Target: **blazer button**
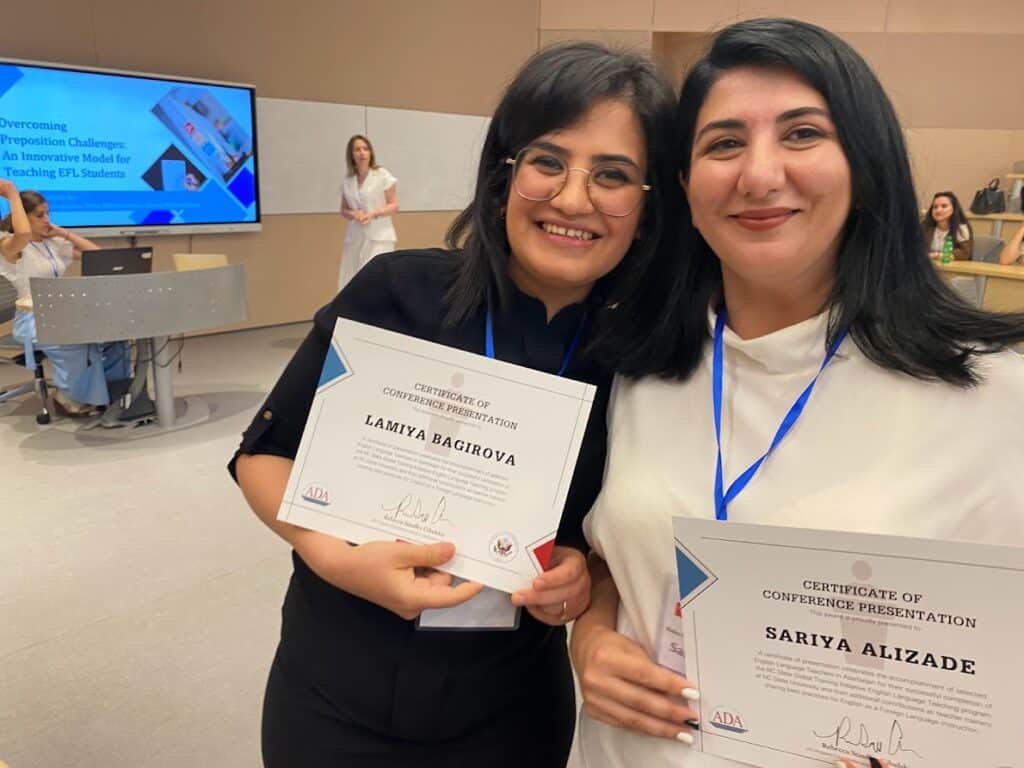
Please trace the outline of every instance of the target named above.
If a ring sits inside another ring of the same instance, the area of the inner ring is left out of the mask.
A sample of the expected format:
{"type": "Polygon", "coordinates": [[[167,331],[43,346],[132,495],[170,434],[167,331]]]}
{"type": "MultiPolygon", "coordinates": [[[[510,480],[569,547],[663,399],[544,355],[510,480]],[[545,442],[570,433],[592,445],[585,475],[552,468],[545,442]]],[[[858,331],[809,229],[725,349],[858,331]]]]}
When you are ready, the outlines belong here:
{"type": "Polygon", "coordinates": [[[273,414],[271,410],[268,409],[263,411],[262,415],[263,421],[271,421],[273,417],[273,414]]]}

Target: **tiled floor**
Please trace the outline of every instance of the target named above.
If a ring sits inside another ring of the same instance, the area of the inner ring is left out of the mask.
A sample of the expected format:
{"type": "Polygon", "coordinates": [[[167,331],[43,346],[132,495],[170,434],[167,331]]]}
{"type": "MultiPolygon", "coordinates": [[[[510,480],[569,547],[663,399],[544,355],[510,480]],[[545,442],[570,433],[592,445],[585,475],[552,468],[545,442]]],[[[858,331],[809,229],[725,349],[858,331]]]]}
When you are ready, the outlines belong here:
{"type": "MultiPolygon", "coordinates": [[[[211,421],[188,430],[120,443],[72,431],[68,422],[36,427],[32,396],[0,406],[0,757],[13,768],[155,768],[165,766],[253,767],[259,766],[258,727],[262,690],[278,627],[278,610],[290,567],[285,547],[252,516],[223,468],[244,426],[304,334],[306,326],[283,327],[188,340],[182,374],[175,373],[176,395],[201,395],[213,408],[211,421]]],[[[0,366],[0,386],[25,379],[24,370],[0,366]]]]}
{"type": "MultiPolygon", "coordinates": [[[[212,406],[212,420],[194,428],[131,441],[112,441],[76,430],[67,420],[38,428],[32,395],[0,406],[0,759],[13,768],[245,768],[259,767],[259,717],[263,688],[279,625],[279,607],[290,568],[287,550],[249,511],[224,468],[246,424],[308,328],[295,325],[188,340],[182,373],[174,372],[176,395],[200,395],[212,406]]],[[[24,370],[0,365],[0,387],[26,379],[24,370]]]]}

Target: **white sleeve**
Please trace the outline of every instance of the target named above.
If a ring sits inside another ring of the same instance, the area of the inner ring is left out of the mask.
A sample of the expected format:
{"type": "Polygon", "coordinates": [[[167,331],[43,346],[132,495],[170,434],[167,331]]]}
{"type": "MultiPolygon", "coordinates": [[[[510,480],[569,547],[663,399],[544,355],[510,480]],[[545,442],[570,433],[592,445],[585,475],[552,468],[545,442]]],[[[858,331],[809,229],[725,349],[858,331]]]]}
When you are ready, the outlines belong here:
{"type": "MultiPolygon", "coordinates": [[[[0,256],[0,276],[13,281],[17,276],[17,262],[12,263],[2,256],[0,256]]],[[[13,236],[13,233],[5,232],[0,234],[0,242],[13,236]]]]}
{"type": "Polygon", "coordinates": [[[380,168],[382,183],[382,189],[386,191],[394,186],[397,182],[397,178],[392,175],[386,168],[380,168]]]}

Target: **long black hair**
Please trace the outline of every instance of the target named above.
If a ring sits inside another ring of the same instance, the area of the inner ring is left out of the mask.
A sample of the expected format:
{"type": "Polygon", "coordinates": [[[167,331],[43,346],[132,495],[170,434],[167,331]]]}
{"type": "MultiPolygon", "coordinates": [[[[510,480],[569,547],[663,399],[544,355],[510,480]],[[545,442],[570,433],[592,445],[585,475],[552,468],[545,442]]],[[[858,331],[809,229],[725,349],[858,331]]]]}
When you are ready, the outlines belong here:
{"type": "MultiPolygon", "coordinates": [[[[463,258],[457,277],[447,295],[449,324],[461,322],[474,314],[486,301],[507,309],[513,293],[507,269],[510,252],[503,215],[510,190],[512,168],[505,162],[541,135],[573,125],[595,105],[605,100],[622,100],[632,107],[645,137],[649,184],[653,187],[647,195],[637,237],[619,266],[601,280],[601,297],[610,306],[634,296],[649,277],[653,261],[663,253],[657,248],[667,224],[667,213],[676,214],[681,194],[674,174],[672,143],[674,139],[673,116],[676,102],[670,85],[649,59],[640,54],[614,50],[593,42],[559,44],[542,50],[529,59],[507,87],[490,123],[480,158],[474,199],[452,224],[446,235],[446,245],[453,249],[462,248],[463,258]]],[[[602,347],[609,358],[619,353],[608,348],[612,340],[621,341],[625,334],[614,328],[618,320],[631,321],[624,311],[608,312],[592,332],[590,346],[593,353],[602,347]]],[[[653,318],[657,309],[648,306],[644,308],[653,318]]]]}
{"type": "Polygon", "coordinates": [[[953,211],[948,221],[949,234],[953,236],[953,243],[958,242],[958,237],[962,227],[968,231],[968,240],[973,240],[973,229],[959,200],[952,191],[943,191],[935,194],[922,221],[922,228],[926,241],[925,246],[929,247],[931,238],[938,224],[933,215],[933,208],[936,198],[945,197],[950,201],[953,211]]]}
{"type": "MultiPolygon", "coordinates": [[[[824,307],[829,313],[826,347],[846,328],[861,351],[878,366],[925,380],[940,380],[963,386],[979,382],[973,363],[975,354],[1001,350],[1024,339],[1024,315],[986,313],[965,304],[940,279],[925,250],[908,156],[897,116],[878,79],[860,55],[838,37],[817,26],[789,19],[754,19],[724,28],[683,82],[677,110],[677,164],[682,178],[688,178],[698,113],[713,85],[724,72],[740,67],[782,68],[794,72],[822,94],[828,106],[852,175],[851,209],[840,243],[834,285],[824,307]]],[[[619,370],[628,375],[656,374],[685,378],[699,366],[708,337],[707,308],[721,297],[722,276],[718,258],[692,224],[691,211],[685,199],[680,212],[679,267],[672,279],[662,284],[658,300],[664,304],[664,318],[643,343],[621,361],[619,370]]]]}

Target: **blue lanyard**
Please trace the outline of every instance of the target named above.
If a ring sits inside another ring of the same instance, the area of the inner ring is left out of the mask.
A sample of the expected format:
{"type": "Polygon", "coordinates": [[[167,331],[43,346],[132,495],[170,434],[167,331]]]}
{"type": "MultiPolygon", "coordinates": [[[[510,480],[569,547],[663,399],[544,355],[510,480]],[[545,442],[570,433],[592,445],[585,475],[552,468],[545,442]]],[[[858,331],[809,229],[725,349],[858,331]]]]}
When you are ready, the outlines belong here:
{"type": "MultiPolygon", "coordinates": [[[[58,265],[56,259],[53,254],[45,240],[41,242],[46,255],[50,262],[54,277],[59,277],[58,265]]],[[[39,241],[31,243],[35,246],[38,252],[39,241]]]]}
{"type": "MultiPolygon", "coordinates": [[[[563,376],[570,362],[581,339],[586,322],[587,316],[586,310],[584,312],[574,337],[571,342],[560,367],[556,375],[563,376]]],[[[485,338],[485,353],[488,358],[495,359],[495,351],[492,314],[489,308],[486,315],[485,338]]]]}
{"type": "Polygon", "coordinates": [[[724,521],[728,519],[727,506],[744,490],[764,461],[787,435],[799,418],[822,372],[832,359],[848,333],[845,329],[840,333],[827,352],[818,372],[789,409],[778,429],[767,451],[749,467],[723,492],[723,467],[721,445],[722,385],[723,357],[723,337],[727,314],[724,305],[718,313],[714,332],[712,377],[714,420],[717,448],[717,455],[715,485],[715,511],[717,520],[724,521]]]}

